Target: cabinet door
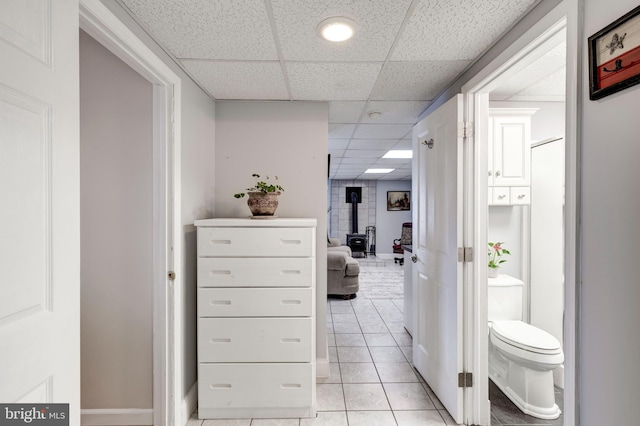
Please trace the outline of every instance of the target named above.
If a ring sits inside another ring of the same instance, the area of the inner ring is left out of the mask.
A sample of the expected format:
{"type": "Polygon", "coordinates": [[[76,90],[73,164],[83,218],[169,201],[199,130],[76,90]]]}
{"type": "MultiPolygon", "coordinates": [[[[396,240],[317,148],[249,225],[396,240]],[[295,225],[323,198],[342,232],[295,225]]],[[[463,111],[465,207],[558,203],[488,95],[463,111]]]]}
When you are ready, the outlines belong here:
{"type": "Polygon", "coordinates": [[[530,117],[526,116],[494,116],[493,121],[493,156],[492,160],[493,164],[492,171],[493,186],[525,186],[530,185],[530,117]]]}

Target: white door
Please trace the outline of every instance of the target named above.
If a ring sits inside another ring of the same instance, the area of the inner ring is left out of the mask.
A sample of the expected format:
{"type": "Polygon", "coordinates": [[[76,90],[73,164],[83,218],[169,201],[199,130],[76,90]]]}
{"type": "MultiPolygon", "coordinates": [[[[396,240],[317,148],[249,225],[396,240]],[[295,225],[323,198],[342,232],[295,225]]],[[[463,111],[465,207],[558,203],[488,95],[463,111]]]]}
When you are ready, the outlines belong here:
{"type": "Polygon", "coordinates": [[[80,329],[79,306],[80,297],[79,190],[78,1],[2,0],[0,6],[0,163],[0,402],[5,403],[70,403],[70,424],[80,424],[79,335],[80,329]]]}
{"type": "Polygon", "coordinates": [[[413,251],[417,258],[415,265],[417,280],[414,284],[416,293],[415,320],[416,329],[413,335],[413,363],[457,423],[463,422],[463,388],[458,388],[458,373],[462,371],[462,339],[463,335],[462,298],[462,263],[458,263],[458,252],[462,239],[462,138],[458,136],[458,123],[462,121],[462,96],[458,95],[425,118],[413,128],[414,150],[417,154],[414,172],[414,189],[419,197],[413,219],[413,251]]]}

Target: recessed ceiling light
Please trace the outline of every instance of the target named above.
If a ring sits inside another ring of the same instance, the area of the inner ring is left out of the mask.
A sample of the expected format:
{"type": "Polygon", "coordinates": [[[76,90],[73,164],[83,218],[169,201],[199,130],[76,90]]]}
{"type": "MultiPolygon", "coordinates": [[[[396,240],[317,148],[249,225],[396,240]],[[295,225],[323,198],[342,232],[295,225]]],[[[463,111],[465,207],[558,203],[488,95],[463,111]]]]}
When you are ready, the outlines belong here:
{"type": "Polygon", "coordinates": [[[412,150],[390,150],[381,158],[412,158],[412,150]]]}
{"type": "Polygon", "coordinates": [[[319,34],[325,39],[329,41],[338,42],[344,41],[349,39],[353,36],[356,26],[355,22],[347,18],[341,17],[332,17],[324,20],[317,27],[319,34]]]}
{"type": "Polygon", "coordinates": [[[395,169],[371,169],[373,168],[365,170],[365,173],[373,173],[382,174],[389,173],[395,169]]]}

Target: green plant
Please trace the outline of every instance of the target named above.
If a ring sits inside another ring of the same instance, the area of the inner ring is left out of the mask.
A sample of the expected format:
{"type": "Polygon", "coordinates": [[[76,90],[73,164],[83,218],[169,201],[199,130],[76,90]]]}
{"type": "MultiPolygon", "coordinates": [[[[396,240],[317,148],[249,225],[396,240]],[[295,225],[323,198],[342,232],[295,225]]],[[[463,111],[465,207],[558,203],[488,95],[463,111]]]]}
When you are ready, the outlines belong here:
{"type": "MultiPolygon", "coordinates": [[[[281,185],[277,184],[272,184],[268,182],[270,176],[265,176],[264,180],[260,180],[261,176],[255,173],[251,175],[256,181],[253,187],[247,188],[246,191],[249,192],[275,193],[280,194],[284,189],[281,185]]],[[[235,193],[234,196],[236,198],[241,198],[245,196],[245,192],[235,193]]],[[[278,176],[275,176],[275,180],[278,180],[278,176]]]]}
{"type": "Polygon", "coordinates": [[[506,249],[502,248],[502,242],[498,242],[494,243],[490,242],[488,244],[489,247],[488,252],[489,259],[488,268],[498,268],[502,263],[506,262],[506,259],[502,259],[503,254],[510,255],[511,253],[506,249]]]}

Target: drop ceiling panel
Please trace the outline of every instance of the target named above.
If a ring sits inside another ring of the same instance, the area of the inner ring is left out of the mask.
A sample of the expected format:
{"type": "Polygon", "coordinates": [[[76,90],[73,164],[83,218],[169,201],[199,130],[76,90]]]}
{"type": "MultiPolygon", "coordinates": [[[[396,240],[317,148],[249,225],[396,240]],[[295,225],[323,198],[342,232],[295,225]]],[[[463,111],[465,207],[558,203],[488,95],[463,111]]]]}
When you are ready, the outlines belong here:
{"type": "Polygon", "coordinates": [[[329,149],[329,154],[330,154],[332,158],[332,163],[334,159],[342,158],[344,156],[345,150],[341,150],[329,149]]]}
{"type": "Polygon", "coordinates": [[[424,101],[431,100],[450,84],[453,76],[460,74],[471,62],[467,61],[428,61],[426,62],[389,62],[381,73],[371,98],[375,100],[407,100],[424,101]]]}
{"type": "Polygon", "coordinates": [[[512,26],[537,0],[468,0],[446,1],[420,0],[399,40],[390,60],[397,61],[462,60],[473,60],[489,47],[491,43],[512,26]]]}
{"type": "Polygon", "coordinates": [[[123,0],[124,4],[132,10],[139,22],[146,26],[156,39],[174,55],[179,58],[203,58],[233,60],[278,60],[278,55],[263,0],[230,1],[226,0],[192,0],[186,1],[164,0],[123,0]]]}
{"type": "Polygon", "coordinates": [[[427,106],[428,102],[424,101],[371,101],[367,106],[367,114],[365,114],[361,122],[364,123],[398,123],[415,124],[419,115],[427,106]],[[382,113],[382,115],[369,117],[368,113],[372,111],[377,111],[382,113]]]}
{"type": "Polygon", "coordinates": [[[343,150],[347,148],[349,144],[350,139],[329,139],[328,142],[328,147],[329,149],[338,150],[343,150]]]}
{"type": "Polygon", "coordinates": [[[360,101],[354,102],[347,101],[343,102],[329,102],[329,123],[357,123],[364,107],[366,103],[365,101],[360,101]]]}
{"type": "Polygon", "coordinates": [[[182,60],[183,64],[188,72],[217,100],[229,100],[233,99],[288,100],[289,98],[280,64],[276,62],[219,62],[196,60],[182,60]]]}
{"type": "Polygon", "coordinates": [[[377,1],[329,0],[272,0],[273,13],[285,61],[384,61],[387,56],[411,2],[411,0],[377,1]],[[332,43],[320,38],[316,29],[319,23],[325,19],[334,16],[346,17],[356,22],[356,31],[352,39],[339,43],[332,43]]]}
{"type": "Polygon", "coordinates": [[[377,159],[383,155],[387,150],[357,150],[347,149],[344,156],[345,159],[350,158],[354,158],[365,159],[372,158],[377,159]]]}
{"type": "Polygon", "coordinates": [[[394,149],[403,150],[411,150],[412,148],[412,140],[403,139],[399,141],[398,141],[396,145],[392,148],[394,149]]]}
{"type": "Polygon", "coordinates": [[[344,100],[364,100],[368,99],[383,63],[287,63],[286,68],[294,99],[331,101],[344,100]]]}
{"type": "Polygon", "coordinates": [[[359,150],[368,149],[383,150],[387,151],[397,143],[397,140],[393,139],[390,140],[386,139],[377,140],[367,139],[352,139],[348,147],[351,150],[359,150]]]}
{"type": "Polygon", "coordinates": [[[354,138],[361,139],[400,139],[410,132],[411,132],[413,126],[408,124],[360,124],[357,129],[354,138]]]}
{"type": "Polygon", "coordinates": [[[328,131],[328,136],[330,139],[345,139],[343,138],[350,139],[356,127],[356,124],[329,124],[328,131]]]}
{"type": "Polygon", "coordinates": [[[371,165],[375,163],[378,159],[374,157],[365,158],[367,157],[361,156],[353,156],[351,157],[343,157],[342,161],[341,162],[341,166],[350,165],[354,166],[358,165],[367,164],[371,165]]]}

